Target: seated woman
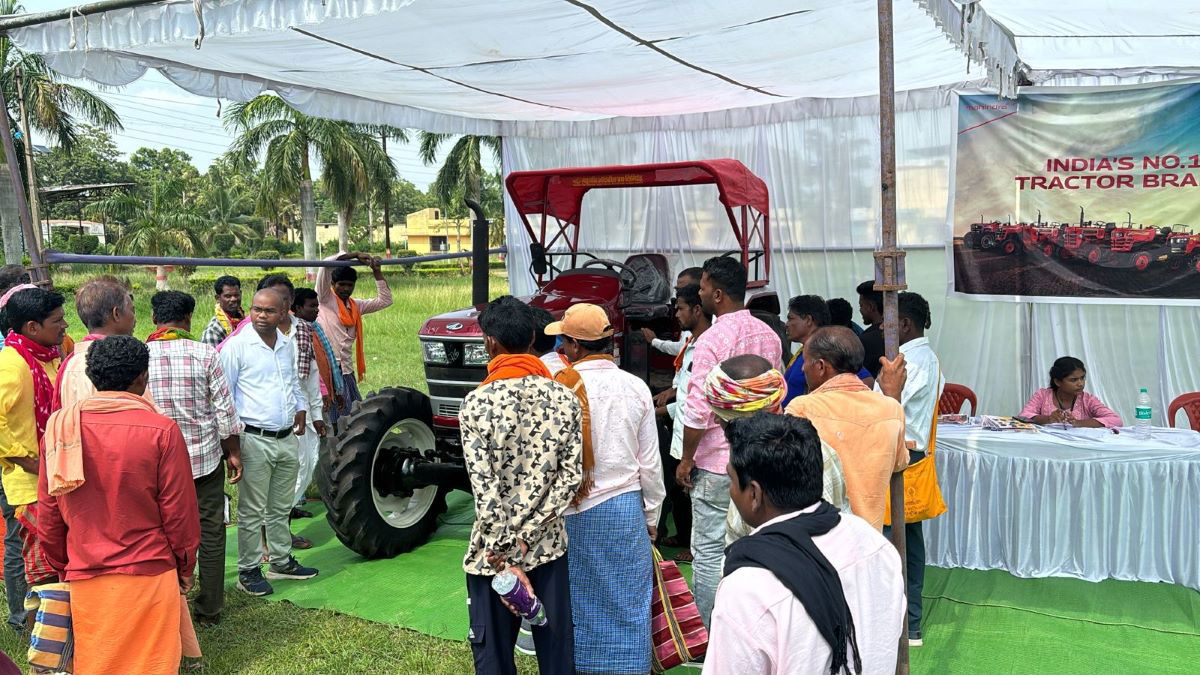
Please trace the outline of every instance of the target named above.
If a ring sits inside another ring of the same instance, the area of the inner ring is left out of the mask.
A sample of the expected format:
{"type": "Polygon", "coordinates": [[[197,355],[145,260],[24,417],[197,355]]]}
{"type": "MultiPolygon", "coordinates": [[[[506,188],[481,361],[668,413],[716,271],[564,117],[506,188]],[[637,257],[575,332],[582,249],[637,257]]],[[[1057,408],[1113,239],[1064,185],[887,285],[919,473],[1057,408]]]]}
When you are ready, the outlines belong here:
{"type": "Polygon", "coordinates": [[[1020,412],[1020,416],[1040,425],[1058,423],[1078,427],[1109,428],[1123,426],[1119,415],[1106,406],[1095,396],[1084,391],[1086,380],[1086,369],[1082,361],[1073,357],[1061,357],[1054,362],[1050,371],[1050,387],[1038,390],[1020,412]]]}

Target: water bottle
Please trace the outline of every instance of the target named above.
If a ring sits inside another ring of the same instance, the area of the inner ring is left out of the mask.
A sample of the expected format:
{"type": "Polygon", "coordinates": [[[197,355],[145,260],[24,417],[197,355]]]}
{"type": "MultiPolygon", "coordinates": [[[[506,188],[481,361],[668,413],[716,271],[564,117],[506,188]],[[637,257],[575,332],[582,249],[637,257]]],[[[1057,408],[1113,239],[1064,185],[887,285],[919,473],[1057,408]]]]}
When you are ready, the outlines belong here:
{"type": "Polygon", "coordinates": [[[514,574],[506,570],[495,575],[491,584],[494,591],[500,595],[520,613],[524,619],[534,626],[541,626],[546,624],[547,620],[544,607],[538,598],[530,593],[514,574]]]}
{"type": "Polygon", "coordinates": [[[1137,399],[1136,406],[1135,434],[1141,438],[1150,438],[1151,434],[1152,420],[1152,409],[1151,400],[1147,388],[1141,388],[1137,399]]]}

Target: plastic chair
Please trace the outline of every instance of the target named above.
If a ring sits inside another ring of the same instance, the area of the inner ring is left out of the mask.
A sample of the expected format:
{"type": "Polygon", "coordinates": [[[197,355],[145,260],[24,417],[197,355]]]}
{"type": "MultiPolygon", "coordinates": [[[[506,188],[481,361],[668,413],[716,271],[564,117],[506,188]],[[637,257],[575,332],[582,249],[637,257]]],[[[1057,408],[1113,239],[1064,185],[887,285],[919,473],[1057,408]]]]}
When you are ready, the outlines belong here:
{"type": "Polygon", "coordinates": [[[941,397],[939,401],[939,414],[956,414],[960,412],[964,403],[970,403],[970,416],[976,416],[977,400],[976,394],[966,386],[952,383],[946,383],[941,397]]]}
{"type": "Polygon", "coordinates": [[[1172,401],[1168,409],[1168,422],[1171,428],[1175,428],[1175,420],[1177,412],[1181,409],[1185,411],[1191,430],[1200,431],[1200,392],[1194,392],[1181,395],[1172,401]]]}

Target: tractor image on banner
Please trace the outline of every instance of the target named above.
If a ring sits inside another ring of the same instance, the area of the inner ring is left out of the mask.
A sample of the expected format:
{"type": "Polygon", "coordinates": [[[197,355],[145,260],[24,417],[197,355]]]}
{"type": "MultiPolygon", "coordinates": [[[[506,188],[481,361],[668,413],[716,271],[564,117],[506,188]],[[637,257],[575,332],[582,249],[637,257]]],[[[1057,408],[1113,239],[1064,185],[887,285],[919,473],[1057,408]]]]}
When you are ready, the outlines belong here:
{"type": "MultiPolygon", "coordinates": [[[[605,308],[614,329],[615,357],[621,368],[645,380],[654,392],[669,387],[674,373],[674,358],[653,351],[640,332],[648,327],[657,334],[678,336],[681,330],[672,310],[673,275],[663,254],[634,254],[622,261],[600,258],[578,249],[582,200],[590,190],[645,188],[682,185],[714,185],[740,248],[728,253],[747,267],[749,277],[746,308],[778,332],[786,356],[791,349],[780,317],[781,301],[768,284],[771,269],[768,190],[764,182],[735,159],[716,159],[696,162],[512,172],[505,185],[530,238],[531,268],[538,290],[524,301],[549,311],[556,319],[575,303],[592,303],[605,308]]],[[[457,417],[463,398],[485,378],[489,359],[478,322],[481,305],[429,318],[419,332],[429,395],[410,388],[386,388],[370,396],[339,422],[337,441],[318,466],[318,479],[331,527],[342,544],[368,558],[394,557],[425,542],[435,530],[449,490],[470,490],[462,453],[457,417]]]]}
{"type": "Polygon", "coordinates": [[[950,281],[957,296],[979,299],[1019,299],[1029,301],[1188,303],[1200,299],[1200,136],[1200,83],[1187,83],[1085,91],[1030,87],[1014,100],[989,95],[961,93],[958,99],[949,250],[950,281]]]}

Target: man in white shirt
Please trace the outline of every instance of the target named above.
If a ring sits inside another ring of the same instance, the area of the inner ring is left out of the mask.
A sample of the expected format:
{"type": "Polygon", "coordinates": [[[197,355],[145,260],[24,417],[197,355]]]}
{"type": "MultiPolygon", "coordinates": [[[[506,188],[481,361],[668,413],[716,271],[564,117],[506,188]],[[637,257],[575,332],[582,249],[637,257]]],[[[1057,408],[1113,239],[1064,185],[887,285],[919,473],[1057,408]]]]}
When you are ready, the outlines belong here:
{"type": "MultiPolygon", "coordinates": [[[[683,325],[683,330],[678,340],[671,341],[660,339],[650,328],[643,328],[641,332],[645,340],[655,349],[668,355],[676,356],[682,351],[692,336],[690,329],[683,325]]],[[[684,270],[678,275],[674,289],[677,297],[683,287],[700,284],[703,271],[701,267],[691,267],[684,270]]]]}
{"type": "Polygon", "coordinates": [[[575,636],[575,665],[578,672],[650,672],[650,608],[653,572],[651,547],[665,493],[653,402],[647,385],[635,376],[620,370],[613,359],[613,329],[605,310],[593,304],[577,304],[568,309],[561,321],[546,326],[547,335],[563,335],[563,351],[572,364],[554,378],[575,393],[586,413],[583,465],[583,483],[565,517],[569,544],[568,555],[575,636]]]}
{"type": "Polygon", "coordinates": [[[566,357],[557,350],[557,340],[555,336],[546,335],[544,331],[547,326],[554,322],[553,316],[546,309],[539,307],[530,307],[533,317],[535,331],[530,351],[532,355],[538,357],[546,366],[552,377],[562,370],[568,365],[566,357]]]}
{"type": "MultiPolygon", "coordinates": [[[[898,398],[904,409],[906,441],[912,444],[910,452],[910,466],[926,456],[934,430],[939,400],[945,385],[938,358],[924,334],[925,330],[931,327],[931,312],[927,301],[917,293],[906,292],[898,294],[900,353],[903,355],[908,377],[898,398]]],[[[908,607],[908,633],[910,646],[922,646],[922,595],[926,556],[922,522],[905,524],[908,607]]],[[[884,527],[884,535],[889,536],[891,527],[884,527]]],[[[880,385],[876,383],[876,390],[881,392],[880,385]]]]}
{"type": "MultiPolygon", "coordinates": [[[[286,313],[279,323],[279,331],[293,342],[295,356],[294,367],[304,393],[307,410],[307,433],[296,437],[299,448],[297,477],[295,487],[295,504],[290,513],[290,518],[311,518],[313,514],[300,508],[304,501],[304,494],[310,482],[318,460],[321,439],[326,436],[326,426],[323,420],[323,402],[320,390],[320,376],[314,350],[319,347],[314,331],[309,323],[286,313]]],[[[289,308],[293,306],[295,298],[295,287],[286,275],[274,274],[263,277],[257,289],[272,288],[287,298],[289,308]]],[[[292,546],[298,549],[312,548],[312,542],[301,536],[292,534],[292,546]]]]}
{"type": "Polygon", "coordinates": [[[294,503],[298,460],[298,445],[295,436],[305,434],[307,401],[295,371],[295,342],[281,333],[278,326],[288,311],[288,300],[276,290],[268,288],[255,293],[250,312],[251,330],[240,331],[224,343],[220,356],[237,412],[245,428],[241,436],[243,478],[239,492],[238,517],[238,588],[252,595],[267,595],[274,591],[261,572],[261,541],[265,528],[270,564],[266,577],[274,579],[308,579],[317,575],[317,569],[303,567],[291,554],[292,550],[288,516],[294,503]]]}
{"type": "MultiPolygon", "coordinates": [[[[678,397],[676,392],[685,391],[691,374],[692,359],[696,339],[711,326],[712,317],[704,311],[700,298],[698,283],[676,289],[675,308],[676,317],[688,337],[676,360],[676,370],[672,388],[655,396],[656,414],[670,418],[671,430],[670,441],[661,453],[664,468],[667,496],[658,529],[665,532],[667,516],[673,516],[676,527],[676,536],[660,540],[663,546],[690,548],[691,529],[691,503],[687,492],[674,479],[675,470],[682,455],[685,399],[678,397]]],[[[690,563],[692,559],[690,550],[684,550],[676,555],[675,560],[690,563]]]]}
{"type": "Polygon", "coordinates": [[[718,587],[704,672],[709,674],[742,673],[767,674],[894,673],[904,609],[904,592],[898,553],[870,524],[853,514],[840,512],[822,499],[822,457],[819,437],[811,423],[799,417],[761,413],[728,423],[730,492],[734,505],[753,532],[730,546],[725,559],[725,575],[718,587]]]}

